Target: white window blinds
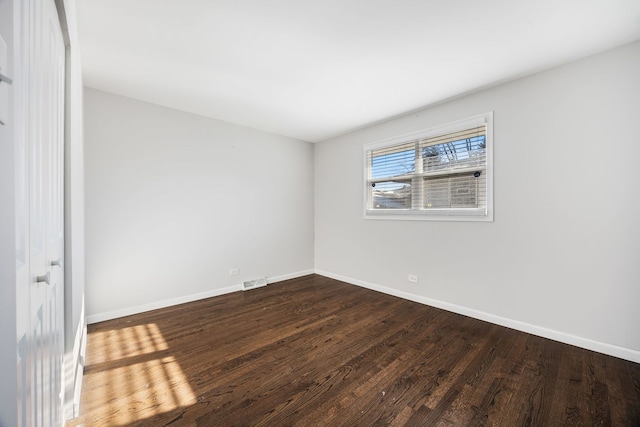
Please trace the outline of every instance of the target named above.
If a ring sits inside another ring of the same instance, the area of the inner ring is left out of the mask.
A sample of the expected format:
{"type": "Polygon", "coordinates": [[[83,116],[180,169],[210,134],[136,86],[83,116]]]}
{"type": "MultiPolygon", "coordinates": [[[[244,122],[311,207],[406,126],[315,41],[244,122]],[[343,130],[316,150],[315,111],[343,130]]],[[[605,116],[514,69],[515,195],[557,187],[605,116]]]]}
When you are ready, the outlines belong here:
{"type": "Polygon", "coordinates": [[[423,131],[419,133],[365,146],[365,217],[389,217],[424,216],[418,219],[440,218],[492,220],[491,191],[492,114],[489,113],[462,121],[423,131]]]}

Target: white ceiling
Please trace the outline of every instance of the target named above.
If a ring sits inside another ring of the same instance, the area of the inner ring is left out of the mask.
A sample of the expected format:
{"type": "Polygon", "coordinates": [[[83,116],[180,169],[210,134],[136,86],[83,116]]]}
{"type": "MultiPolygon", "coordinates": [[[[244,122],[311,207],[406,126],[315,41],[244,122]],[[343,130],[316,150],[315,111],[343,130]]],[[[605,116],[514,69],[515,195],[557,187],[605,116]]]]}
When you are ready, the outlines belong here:
{"type": "Polygon", "coordinates": [[[315,142],[454,97],[640,39],[640,0],[135,0],[78,0],[78,16],[85,84],[90,87],[274,133],[315,142]]]}

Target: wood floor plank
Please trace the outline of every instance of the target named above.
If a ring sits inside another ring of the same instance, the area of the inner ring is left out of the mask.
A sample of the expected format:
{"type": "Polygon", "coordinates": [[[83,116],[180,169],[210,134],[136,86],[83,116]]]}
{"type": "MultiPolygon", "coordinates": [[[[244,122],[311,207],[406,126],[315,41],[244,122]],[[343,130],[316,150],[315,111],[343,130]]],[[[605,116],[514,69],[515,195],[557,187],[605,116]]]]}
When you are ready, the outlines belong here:
{"type": "Polygon", "coordinates": [[[246,292],[240,292],[90,325],[80,417],[66,424],[70,426],[462,426],[540,426],[585,425],[640,426],[640,365],[556,342],[315,275],[310,275],[246,292]]]}

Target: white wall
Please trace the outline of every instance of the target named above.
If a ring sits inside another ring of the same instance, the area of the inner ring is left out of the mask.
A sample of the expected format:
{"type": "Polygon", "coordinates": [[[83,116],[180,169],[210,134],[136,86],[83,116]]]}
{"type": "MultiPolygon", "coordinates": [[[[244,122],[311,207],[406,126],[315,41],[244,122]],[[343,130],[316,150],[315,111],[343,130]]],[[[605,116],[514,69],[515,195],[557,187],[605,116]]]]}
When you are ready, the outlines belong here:
{"type": "Polygon", "coordinates": [[[564,341],[640,362],[640,168],[640,141],[636,124],[640,116],[640,41],[629,45],[523,79],[471,95],[315,145],[315,269],[320,273],[564,341]],[[482,113],[494,110],[495,222],[489,223],[431,222],[364,220],[362,216],[363,144],[377,140],[482,113]],[[419,284],[407,282],[407,273],[419,275],[419,284]]]}
{"type": "Polygon", "coordinates": [[[265,276],[273,280],[309,273],[313,268],[313,147],[310,143],[270,134],[90,89],[85,87],[86,242],[86,310],[89,322],[101,320],[150,308],[238,289],[237,285],[242,281],[265,276]],[[233,267],[240,268],[240,276],[230,276],[228,270],[233,267]]]}

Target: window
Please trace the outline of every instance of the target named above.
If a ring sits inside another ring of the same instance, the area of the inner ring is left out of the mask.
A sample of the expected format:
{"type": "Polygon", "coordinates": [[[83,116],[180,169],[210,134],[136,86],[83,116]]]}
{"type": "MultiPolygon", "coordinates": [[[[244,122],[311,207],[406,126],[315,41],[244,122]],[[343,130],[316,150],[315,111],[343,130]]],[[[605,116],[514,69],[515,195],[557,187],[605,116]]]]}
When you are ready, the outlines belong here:
{"type": "Polygon", "coordinates": [[[365,218],[397,219],[493,221],[492,184],[492,135],[493,113],[487,113],[478,116],[414,133],[366,145],[365,150],[365,218]]]}

